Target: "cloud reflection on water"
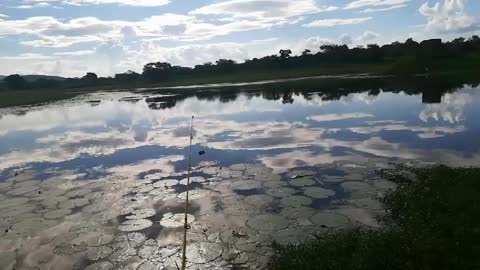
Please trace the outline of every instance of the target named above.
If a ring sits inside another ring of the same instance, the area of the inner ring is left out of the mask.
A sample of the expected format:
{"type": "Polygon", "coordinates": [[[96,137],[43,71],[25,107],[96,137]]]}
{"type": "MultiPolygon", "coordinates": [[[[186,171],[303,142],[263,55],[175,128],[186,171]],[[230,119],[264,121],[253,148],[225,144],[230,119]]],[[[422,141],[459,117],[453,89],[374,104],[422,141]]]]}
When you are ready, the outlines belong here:
{"type": "Polygon", "coordinates": [[[188,142],[189,122],[191,115],[195,115],[195,143],[211,149],[226,151],[251,151],[256,153],[258,160],[275,169],[326,162],[345,158],[349,155],[359,155],[407,158],[422,158],[444,160],[468,160],[469,154],[474,160],[476,153],[467,154],[466,145],[458,145],[459,148],[438,150],[437,157],[432,156],[432,151],[418,147],[418,141],[442,139],[455,140],[456,135],[479,131],[463,122],[468,114],[470,105],[478,103],[477,93],[473,90],[467,89],[445,95],[441,104],[414,104],[418,97],[402,95],[401,99],[394,100],[391,93],[382,93],[373,97],[367,94],[351,94],[337,101],[327,100],[316,94],[303,95],[293,94],[294,104],[284,104],[279,100],[271,100],[259,95],[244,94],[230,100],[220,98],[204,99],[189,97],[175,102],[173,107],[157,110],[152,110],[141,95],[138,102],[122,102],[122,93],[110,98],[102,94],[102,102],[95,107],[81,102],[61,105],[51,105],[29,111],[22,115],[4,114],[0,120],[0,137],[5,138],[0,146],[0,170],[32,163],[57,163],[89,156],[109,156],[121,150],[128,149],[135,151],[146,146],[157,146],[176,149],[176,156],[183,156],[188,142]],[[396,134],[407,132],[414,134],[417,139],[411,137],[387,136],[385,132],[396,134]],[[402,110],[403,102],[420,118],[421,122],[410,113],[402,110]],[[429,119],[443,120],[447,122],[440,125],[429,123],[429,119]],[[30,140],[28,144],[15,141],[24,138],[30,140]],[[353,138],[341,137],[348,132],[353,138]]]}

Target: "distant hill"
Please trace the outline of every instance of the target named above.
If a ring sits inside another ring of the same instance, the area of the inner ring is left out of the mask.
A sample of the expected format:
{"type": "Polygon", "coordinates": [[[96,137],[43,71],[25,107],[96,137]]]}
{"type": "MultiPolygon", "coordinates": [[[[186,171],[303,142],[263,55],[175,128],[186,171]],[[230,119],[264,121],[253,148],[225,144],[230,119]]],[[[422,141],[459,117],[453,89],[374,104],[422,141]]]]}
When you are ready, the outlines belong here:
{"type": "MultiPolygon", "coordinates": [[[[22,75],[23,78],[28,81],[31,82],[35,81],[39,79],[48,79],[62,81],[66,79],[67,78],[57,76],[39,75],[22,75]]],[[[6,76],[4,75],[0,75],[0,80],[3,80],[6,76]]]]}

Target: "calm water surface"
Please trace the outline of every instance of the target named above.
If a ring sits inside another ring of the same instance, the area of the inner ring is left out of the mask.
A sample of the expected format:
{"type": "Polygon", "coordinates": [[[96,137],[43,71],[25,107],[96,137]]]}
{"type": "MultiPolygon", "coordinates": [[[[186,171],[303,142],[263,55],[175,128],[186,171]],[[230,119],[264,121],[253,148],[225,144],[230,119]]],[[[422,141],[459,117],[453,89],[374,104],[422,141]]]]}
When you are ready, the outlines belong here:
{"type": "Polygon", "coordinates": [[[171,89],[95,93],[70,100],[30,107],[0,109],[0,269],[175,269],[180,262],[190,121],[194,115],[193,171],[187,252],[188,269],[230,269],[235,266],[250,269],[264,269],[272,252],[271,242],[298,243],[326,230],[356,226],[375,228],[382,226],[376,218],[384,214],[379,199],[396,185],[377,174],[379,168],[393,168],[395,163],[408,164],[401,170],[408,176],[408,166],[433,162],[459,166],[480,166],[480,87],[467,84],[445,85],[422,79],[420,84],[369,79],[330,83],[314,80],[256,84],[243,84],[225,88],[171,89]]]}
{"type": "Polygon", "coordinates": [[[262,92],[262,88],[245,92],[209,92],[204,95],[164,95],[152,93],[101,93],[70,101],[28,109],[4,109],[0,119],[0,163],[1,177],[6,178],[17,168],[28,167],[49,176],[51,169],[73,170],[82,178],[88,179],[108,174],[109,169],[124,165],[135,164],[167,156],[179,156],[170,164],[179,169],[185,168],[185,157],[191,116],[195,115],[194,130],[194,152],[205,151],[205,156],[194,155],[194,162],[213,160],[227,165],[242,162],[260,162],[280,173],[291,168],[330,162],[347,158],[376,156],[390,158],[418,159],[456,165],[478,165],[480,161],[480,120],[480,90],[466,86],[428,101],[421,93],[410,95],[403,93],[380,92],[373,95],[368,93],[343,93],[341,97],[329,98],[314,90],[300,93],[290,92],[262,92]]]}

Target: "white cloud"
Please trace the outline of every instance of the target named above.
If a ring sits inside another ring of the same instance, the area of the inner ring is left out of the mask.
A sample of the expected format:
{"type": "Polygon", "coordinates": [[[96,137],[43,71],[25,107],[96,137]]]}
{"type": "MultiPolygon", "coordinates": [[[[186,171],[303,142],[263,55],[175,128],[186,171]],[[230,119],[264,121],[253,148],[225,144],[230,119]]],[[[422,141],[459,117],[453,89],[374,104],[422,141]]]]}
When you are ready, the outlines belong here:
{"type": "Polygon", "coordinates": [[[13,6],[12,8],[23,9],[41,8],[49,7],[50,5],[49,3],[45,2],[37,2],[32,4],[26,5],[13,6]]]}
{"type": "Polygon", "coordinates": [[[446,121],[450,123],[457,123],[461,122],[465,120],[465,112],[464,114],[465,107],[472,103],[474,97],[468,92],[457,92],[452,94],[445,94],[442,98],[442,102],[438,104],[430,104],[426,105],[424,109],[420,112],[419,117],[423,122],[429,122],[430,120],[437,121],[446,121]]]}
{"type": "Polygon", "coordinates": [[[348,45],[353,43],[353,39],[350,35],[346,34],[342,34],[339,38],[339,40],[341,44],[345,44],[348,45]]]}
{"type": "Polygon", "coordinates": [[[22,20],[0,20],[0,36],[21,35],[37,36],[37,39],[20,41],[22,45],[37,47],[51,47],[56,48],[67,47],[75,44],[91,42],[107,42],[113,40],[122,40],[137,39],[190,41],[210,39],[217,36],[227,35],[232,33],[260,29],[267,29],[279,25],[292,23],[292,21],[284,18],[240,19],[228,22],[215,23],[189,15],[184,15],[166,13],[158,16],[154,16],[138,21],[123,21],[117,20],[107,21],[92,17],[86,17],[69,20],[62,20],[52,17],[32,17],[22,20]]]}
{"type": "Polygon", "coordinates": [[[150,7],[167,5],[170,1],[168,0],[68,0],[64,2],[69,4],[76,5],[88,5],[109,4],[115,4],[131,6],[139,6],[150,7]]]}
{"type": "Polygon", "coordinates": [[[164,47],[156,42],[150,41],[143,42],[139,49],[133,49],[125,53],[127,58],[120,65],[126,68],[134,65],[138,70],[146,63],[152,61],[165,61],[176,65],[191,66],[217,60],[222,58],[235,60],[240,62],[249,58],[263,56],[270,52],[270,48],[269,44],[276,39],[272,39],[261,42],[257,41],[249,43],[240,43],[230,42],[206,44],[196,44],[173,47],[164,47]]]}
{"type": "Polygon", "coordinates": [[[419,9],[420,13],[427,18],[426,30],[429,31],[439,33],[458,33],[476,30],[476,29],[480,29],[480,24],[476,18],[466,13],[465,6],[468,0],[446,0],[437,2],[431,7],[430,7],[428,2],[424,3],[419,9]]]}
{"type": "Polygon", "coordinates": [[[376,7],[381,6],[395,6],[404,4],[410,1],[411,0],[358,0],[352,2],[345,6],[345,9],[349,9],[362,8],[372,6],[376,7]]]}
{"type": "Polygon", "coordinates": [[[306,24],[301,25],[307,27],[332,27],[342,25],[347,25],[358,24],[366,22],[372,19],[372,17],[363,17],[361,18],[338,19],[328,19],[316,20],[306,24]]]}
{"type": "Polygon", "coordinates": [[[466,127],[462,125],[452,127],[448,126],[427,127],[419,126],[410,126],[403,124],[390,124],[386,125],[378,125],[359,127],[355,127],[349,128],[349,130],[356,133],[365,134],[373,134],[378,133],[382,131],[410,131],[416,133],[419,138],[427,139],[443,137],[449,135],[466,131],[466,127]]]}
{"type": "Polygon", "coordinates": [[[25,53],[15,56],[6,56],[0,57],[0,61],[4,61],[11,60],[15,61],[26,60],[40,60],[51,59],[54,57],[38,54],[29,53],[25,53]]]}
{"type": "Polygon", "coordinates": [[[336,41],[330,39],[319,37],[321,36],[314,36],[304,39],[302,39],[293,44],[284,44],[283,47],[286,48],[292,48],[292,52],[295,54],[300,54],[303,50],[307,49],[314,53],[318,52],[320,50],[320,46],[328,44],[334,44],[335,42],[336,41]]]}
{"type": "Polygon", "coordinates": [[[342,114],[329,114],[315,115],[307,117],[308,120],[312,120],[318,122],[326,122],[344,120],[367,118],[373,117],[373,115],[365,113],[344,113],[342,114]]]}
{"type": "Polygon", "coordinates": [[[401,5],[396,5],[384,8],[368,8],[360,12],[365,13],[373,13],[387,11],[393,10],[405,7],[407,7],[406,3],[401,5]]]}
{"type": "Polygon", "coordinates": [[[1,14],[0,12],[0,18],[7,18],[10,16],[3,14],[1,14]]]}
{"type": "MultiPolygon", "coordinates": [[[[22,0],[27,3],[38,3],[55,2],[55,3],[72,5],[81,6],[91,5],[112,4],[131,6],[148,7],[163,6],[169,4],[170,0],[22,0]]],[[[36,4],[32,4],[33,7],[36,4]]]]}
{"type": "Polygon", "coordinates": [[[327,11],[332,11],[337,9],[337,7],[329,6],[323,6],[319,7],[314,0],[298,0],[294,1],[286,0],[231,0],[229,1],[221,2],[208,5],[201,7],[190,12],[190,14],[197,15],[216,15],[231,16],[235,18],[243,18],[270,19],[274,18],[281,19],[327,11]]]}
{"type": "Polygon", "coordinates": [[[371,31],[366,31],[358,37],[358,40],[362,42],[365,42],[370,41],[374,39],[379,37],[380,35],[381,34],[371,31]]]}
{"type": "Polygon", "coordinates": [[[87,43],[92,42],[101,42],[103,38],[99,37],[88,36],[84,37],[70,37],[59,36],[55,37],[42,37],[42,39],[33,40],[27,41],[22,41],[18,44],[34,47],[41,47],[58,48],[62,48],[71,46],[75,44],[87,43]]]}
{"type": "Polygon", "coordinates": [[[93,50],[81,50],[81,51],[63,52],[54,53],[54,55],[61,56],[80,56],[91,55],[95,53],[95,51],[93,50]]]}

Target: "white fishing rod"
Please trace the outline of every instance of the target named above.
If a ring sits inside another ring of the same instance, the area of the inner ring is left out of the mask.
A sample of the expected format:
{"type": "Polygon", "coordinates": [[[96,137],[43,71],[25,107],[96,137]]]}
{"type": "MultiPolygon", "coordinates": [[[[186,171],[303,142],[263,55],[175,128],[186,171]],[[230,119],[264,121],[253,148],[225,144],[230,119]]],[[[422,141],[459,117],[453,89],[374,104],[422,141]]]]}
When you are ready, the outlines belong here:
{"type": "Polygon", "coordinates": [[[190,130],[190,142],[189,147],[188,168],[187,185],[186,194],[185,207],[184,228],[183,242],[182,249],[182,270],[186,270],[186,250],[187,234],[187,230],[191,228],[188,224],[188,220],[189,200],[189,191],[190,181],[191,167],[192,151],[193,129],[193,124],[194,116],[192,116],[190,130]]]}

